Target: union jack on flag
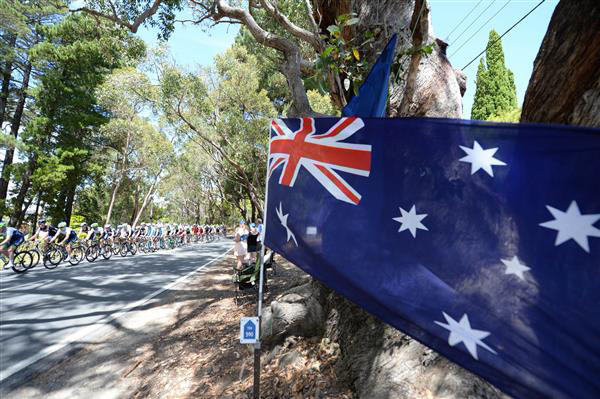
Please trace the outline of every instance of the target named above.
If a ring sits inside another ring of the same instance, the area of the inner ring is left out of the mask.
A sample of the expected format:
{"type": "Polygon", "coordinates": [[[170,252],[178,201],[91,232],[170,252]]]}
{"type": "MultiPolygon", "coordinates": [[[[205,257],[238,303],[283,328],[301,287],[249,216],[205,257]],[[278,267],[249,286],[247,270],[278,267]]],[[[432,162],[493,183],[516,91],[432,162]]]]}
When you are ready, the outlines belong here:
{"type": "Polygon", "coordinates": [[[283,170],[280,176],[279,183],[292,188],[302,166],[328,191],[337,199],[357,205],[360,203],[361,195],[334,170],[368,177],[371,169],[371,145],[348,143],[343,141],[365,126],[360,118],[350,117],[341,119],[337,123],[324,133],[317,133],[314,118],[301,118],[299,130],[292,131],[282,119],[272,120],[272,136],[270,144],[269,173],[269,178],[275,169],[283,164],[283,170]]]}

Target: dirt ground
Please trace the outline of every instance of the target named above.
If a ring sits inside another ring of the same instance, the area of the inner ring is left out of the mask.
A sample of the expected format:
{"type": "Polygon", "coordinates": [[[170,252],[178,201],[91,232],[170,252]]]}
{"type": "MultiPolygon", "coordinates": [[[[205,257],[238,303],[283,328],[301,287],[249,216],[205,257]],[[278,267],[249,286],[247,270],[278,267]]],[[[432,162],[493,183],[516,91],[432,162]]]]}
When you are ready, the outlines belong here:
{"type": "MultiPolygon", "coordinates": [[[[253,346],[239,344],[239,317],[256,315],[256,296],[247,291],[237,306],[234,300],[235,292],[231,278],[233,257],[229,256],[186,281],[184,287],[175,287],[156,303],[145,310],[144,322],[121,322],[116,326],[117,332],[99,342],[88,343],[74,355],[36,376],[25,386],[12,392],[7,397],[88,398],[104,397],[151,398],[197,398],[218,399],[252,398],[253,346]]],[[[284,398],[352,398],[352,392],[336,380],[335,365],[340,349],[326,340],[289,337],[284,343],[274,348],[263,346],[261,397],[269,399],[284,398]]],[[[268,290],[265,294],[266,305],[289,287],[303,283],[309,276],[277,255],[276,275],[268,273],[268,290]]]]}
{"type": "MultiPolygon", "coordinates": [[[[182,311],[181,323],[165,331],[149,344],[155,349],[146,351],[131,361],[132,369],[127,378],[137,378],[139,389],[130,396],[136,398],[248,398],[252,397],[253,365],[252,346],[239,344],[239,317],[256,315],[256,296],[250,291],[245,293],[237,305],[235,304],[233,286],[231,282],[232,257],[211,268],[197,283],[197,289],[208,293],[207,301],[190,306],[182,311]]],[[[263,347],[261,398],[351,398],[351,391],[337,383],[334,368],[336,353],[324,341],[291,337],[277,348],[263,347]]],[[[265,295],[266,304],[288,288],[306,281],[307,277],[302,271],[278,256],[275,276],[269,271],[268,278],[268,290],[265,295]]]]}

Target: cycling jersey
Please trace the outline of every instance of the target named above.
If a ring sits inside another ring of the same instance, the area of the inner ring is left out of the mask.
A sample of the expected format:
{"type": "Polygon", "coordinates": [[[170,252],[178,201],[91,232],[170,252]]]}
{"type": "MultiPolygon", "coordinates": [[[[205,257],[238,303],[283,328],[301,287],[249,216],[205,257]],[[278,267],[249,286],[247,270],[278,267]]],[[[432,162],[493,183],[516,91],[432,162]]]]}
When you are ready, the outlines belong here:
{"type": "Polygon", "coordinates": [[[53,240],[55,237],[57,241],[60,242],[64,240],[65,245],[66,244],[67,244],[77,241],[77,232],[69,227],[60,230],[56,228],[57,232],[53,237],[53,240]],[[66,236],[66,240],[63,239],[65,239],[66,236]]]}
{"type": "Polygon", "coordinates": [[[9,240],[8,241],[7,246],[13,246],[17,247],[22,244],[25,238],[23,233],[18,230],[18,229],[11,227],[7,227],[6,232],[6,236],[9,240]]]}
{"type": "Polygon", "coordinates": [[[89,237],[90,240],[94,240],[99,239],[103,236],[103,229],[99,227],[92,229],[91,233],[89,237]]]}
{"type": "Polygon", "coordinates": [[[42,231],[47,231],[49,237],[54,237],[56,234],[58,230],[57,228],[51,225],[46,225],[45,227],[46,229],[42,231]]]}
{"type": "Polygon", "coordinates": [[[77,233],[73,230],[72,230],[68,233],[68,237],[66,241],[65,240],[65,244],[69,244],[77,241],[77,233]]]}

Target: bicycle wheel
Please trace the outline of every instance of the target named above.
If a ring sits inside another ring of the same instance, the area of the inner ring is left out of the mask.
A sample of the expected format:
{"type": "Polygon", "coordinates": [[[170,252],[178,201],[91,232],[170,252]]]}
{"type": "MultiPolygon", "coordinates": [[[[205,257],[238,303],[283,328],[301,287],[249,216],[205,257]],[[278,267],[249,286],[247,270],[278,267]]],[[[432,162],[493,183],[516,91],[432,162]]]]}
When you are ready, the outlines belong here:
{"type": "Polygon", "coordinates": [[[27,251],[31,254],[32,258],[32,263],[30,267],[29,266],[30,269],[36,267],[39,262],[42,256],[41,251],[38,249],[34,249],[27,251]]]}
{"type": "Polygon", "coordinates": [[[125,257],[127,255],[128,249],[126,244],[124,243],[120,245],[120,247],[119,254],[123,257],[125,257]]]}
{"type": "Polygon", "coordinates": [[[98,247],[95,245],[91,245],[93,246],[88,247],[85,252],[85,259],[89,262],[91,263],[95,261],[98,256],[98,247]]]}
{"type": "Polygon", "coordinates": [[[20,274],[26,272],[31,266],[33,260],[31,254],[26,251],[21,252],[17,252],[14,257],[13,264],[11,268],[15,273],[20,274]]]}
{"type": "Polygon", "coordinates": [[[108,260],[113,254],[113,250],[111,245],[109,244],[105,244],[101,252],[103,258],[108,260]]]}
{"type": "Polygon", "coordinates": [[[44,266],[48,269],[52,269],[56,268],[63,258],[63,255],[60,249],[55,248],[48,251],[45,258],[44,259],[44,266]]]}
{"type": "Polygon", "coordinates": [[[84,250],[80,247],[76,247],[71,250],[71,254],[69,259],[69,263],[74,266],[78,264],[82,261],[85,256],[84,250]]]}
{"type": "Polygon", "coordinates": [[[117,243],[112,245],[112,251],[113,255],[118,255],[120,252],[121,247],[120,244],[117,243]]]}
{"type": "Polygon", "coordinates": [[[132,255],[135,255],[137,252],[137,244],[134,242],[129,245],[129,250],[132,255]]]}

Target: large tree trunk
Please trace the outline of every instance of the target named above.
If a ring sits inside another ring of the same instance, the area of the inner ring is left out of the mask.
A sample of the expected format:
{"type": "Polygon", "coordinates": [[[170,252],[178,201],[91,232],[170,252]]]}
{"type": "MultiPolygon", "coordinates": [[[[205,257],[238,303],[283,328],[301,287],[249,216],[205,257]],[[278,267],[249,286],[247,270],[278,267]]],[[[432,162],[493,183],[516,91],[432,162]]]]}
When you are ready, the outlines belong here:
{"type": "MultiPolygon", "coordinates": [[[[0,128],[3,124],[6,119],[6,111],[9,95],[9,91],[12,74],[12,60],[6,60],[3,65],[1,75],[2,73],[2,85],[0,93],[0,128]]],[[[7,48],[11,50],[15,47],[17,36],[11,33],[7,33],[5,36],[7,43],[7,48]]]]}
{"type": "Polygon", "coordinates": [[[16,197],[15,197],[13,213],[11,217],[10,223],[14,226],[18,225],[21,221],[26,211],[23,207],[27,194],[30,188],[32,183],[31,179],[35,170],[37,166],[37,156],[33,155],[30,159],[28,163],[27,168],[23,177],[19,191],[16,197]]]}
{"type": "Polygon", "coordinates": [[[118,178],[113,187],[109,204],[108,210],[107,212],[105,224],[110,224],[110,220],[111,218],[114,205],[116,198],[117,193],[121,182],[121,178],[118,178]]]}
{"type": "MultiPolygon", "coordinates": [[[[20,128],[26,102],[27,96],[26,92],[28,88],[32,67],[32,63],[27,63],[24,70],[22,87],[19,91],[18,102],[12,119],[11,130],[11,135],[16,138],[20,128]]],[[[10,170],[13,162],[14,152],[13,147],[6,150],[4,161],[3,160],[2,173],[0,179],[0,209],[4,209],[5,202],[7,197],[8,189],[10,178],[10,170]]]]}
{"type": "Polygon", "coordinates": [[[155,175],[154,180],[146,195],[142,204],[132,224],[133,227],[135,227],[139,221],[140,218],[153,195],[156,188],[158,184],[160,176],[165,166],[161,166],[159,172],[155,175]]]}
{"type": "MultiPolygon", "coordinates": [[[[425,55],[418,51],[411,55],[403,55],[392,69],[388,115],[392,117],[402,116],[461,117],[462,111],[462,96],[466,88],[466,76],[460,71],[453,69],[446,56],[446,44],[434,36],[430,21],[429,6],[425,0],[389,0],[383,1],[361,0],[314,0],[314,18],[321,21],[319,27],[322,33],[327,33],[327,27],[335,22],[336,18],[351,11],[356,13],[360,21],[352,33],[350,29],[343,35],[349,37],[356,34],[362,43],[366,40],[366,32],[373,31],[376,26],[384,31],[375,40],[374,50],[364,53],[364,58],[368,63],[373,64],[392,35],[397,32],[398,36],[395,54],[403,53],[412,48],[419,48],[433,44],[433,54],[425,55]]],[[[330,89],[336,91],[337,87],[333,85],[330,89]]],[[[346,96],[350,99],[350,89],[346,96]]]]}
{"type": "Polygon", "coordinates": [[[596,127],[600,127],[600,3],[596,0],[582,0],[580,1],[561,1],[556,7],[535,62],[532,76],[525,96],[521,118],[521,122],[548,122],[596,127]]]}
{"type": "Polygon", "coordinates": [[[40,206],[41,202],[42,193],[40,190],[37,195],[37,198],[36,207],[32,223],[34,231],[34,233],[37,229],[37,223],[39,215],[40,206]]]}
{"type": "Polygon", "coordinates": [[[77,184],[77,179],[74,179],[74,181],[68,189],[66,196],[66,199],[64,211],[64,215],[67,225],[70,225],[70,223],[73,207],[75,195],[77,184]]]}

